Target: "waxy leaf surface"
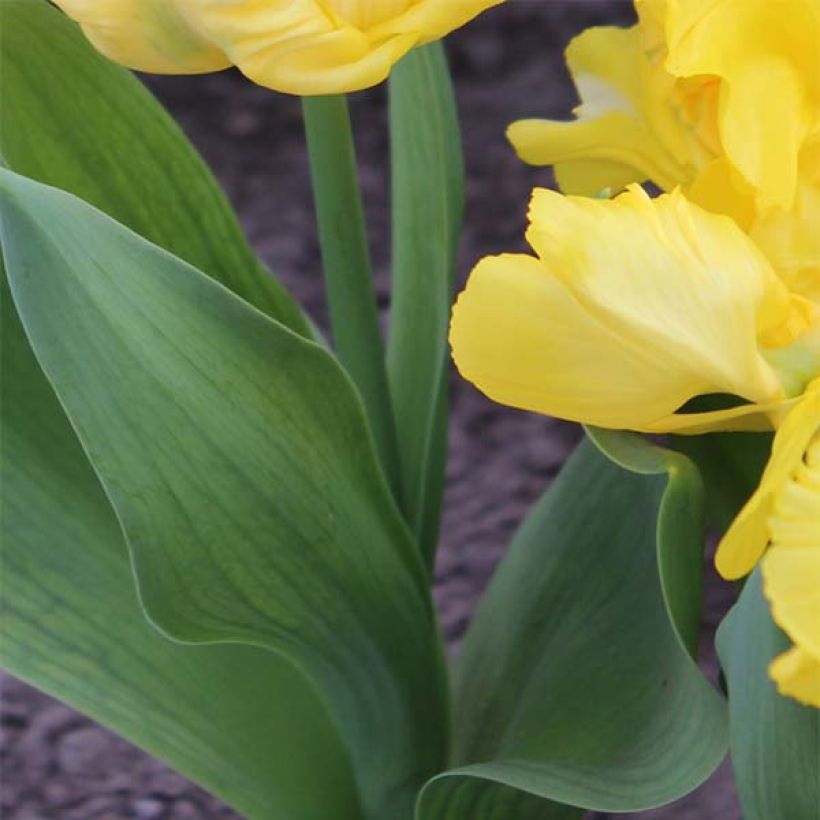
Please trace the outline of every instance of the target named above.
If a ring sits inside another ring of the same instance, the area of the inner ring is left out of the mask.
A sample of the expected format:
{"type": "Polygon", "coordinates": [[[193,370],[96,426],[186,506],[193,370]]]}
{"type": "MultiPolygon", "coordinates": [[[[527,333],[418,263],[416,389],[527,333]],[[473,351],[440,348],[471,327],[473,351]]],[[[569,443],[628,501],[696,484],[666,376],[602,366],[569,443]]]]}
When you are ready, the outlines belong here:
{"type": "Polygon", "coordinates": [[[706,512],[711,522],[719,532],[724,532],[757,487],[771,451],[773,437],[771,433],[741,433],[731,432],[692,436],[678,436],[673,445],[692,459],[698,467],[705,483],[706,512]]]}
{"type": "Polygon", "coordinates": [[[820,710],[804,706],[793,699],[779,695],[768,673],[768,667],[772,660],[791,646],[790,641],[772,620],[768,603],[763,596],[760,570],[756,570],[748,579],[737,603],[725,618],[718,631],[717,645],[729,692],[730,736],[731,757],[744,820],[792,820],[816,817],[820,806],[820,710]]]}
{"type": "Polygon", "coordinates": [[[347,101],[343,95],[303,97],[302,107],[318,233],[334,350],[339,361],[356,385],[363,402],[386,476],[396,498],[401,496],[395,428],[388,388],[383,346],[358,175],[353,135],[347,101]]]}
{"type": "MultiPolygon", "coordinates": [[[[684,470],[676,475],[663,451],[636,439],[618,442],[620,460],[644,475],[622,470],[587,442],[582,444],[520,529],[490,586],[467,636],[456,671],[454,768],[426,784],[416,812],[420,820],[460,819],[463,805],[475,805],[471,818],[493,820],[511,816],[546,820],[580,817],[583,809],[613,812],[635,811],[668,802],[691,791],[715,769],[727,751],[725,703],[702,675],[687,649],[691,619],[686,602],[692,600],[689,577],[678,594],[662,591],[658,541],[671,536],[673,525],[685,530],[675,534],[677,546],[701,553],[699,491],[684,470]]],[[[667,587],[671,588],[678,569],[666,566],[667,587]]]]}
{"type": "Polygon", "coordinates": [[[100,56],[81,33],[79,26],[44,0],[0,0],[0,154],[5,165],[18,173],[65,190],[84,199],[149,240],[160,245],[224,284],[250,303],[300,333],[309,334],[307,322],[295,301],[254,256],[221,189],[182,131],[134,75],[100,56]]]}
{"type": "Polygon", "coordinates": [[[161,759],[249,816],[274,820],[315,820],[331,816],[340,820],[362,820],[349,761],[323,705],[305,678],[288,661],[261,648],[238,645],[191,646],[172,642],[148,622],[138,600],[136,584],[120,526],[76,436],[31,351],[5,284],[2,293],[2,531],[3,613],[0,655],[4,668],[84,712],[161,759]]]}
{"type": "Polygon", "coordinates": [[[442,44],[435,43],[411,51],[393,70],[389,83],[393,222],[392,285],[387,364],[401,456],[403,498],[407,515],[426,561],[432,566],[438,536],[447,442],[447,333],[453,289],[453,271],[462,216],[464,180],[459,125],[452,85],[442,44]]]}
{"type": "Polygon", "coordinates": [[[228,642],[263,646],[288,658],[311,679],[324,701],[349,753],[366,817],[408,817],[419,784],[442,766],[446,729],[443,663],[423,565],[384,483],[359,400],[348,378],[325,349],[288,331],[192,267],[148,243],[73,196],[2,171],[0,191],[3,250],[15,305],[38,360],[55,390],[123,526],[137,575],[142,603],[155,625],[178,640],[195,643],[228,642]]]}

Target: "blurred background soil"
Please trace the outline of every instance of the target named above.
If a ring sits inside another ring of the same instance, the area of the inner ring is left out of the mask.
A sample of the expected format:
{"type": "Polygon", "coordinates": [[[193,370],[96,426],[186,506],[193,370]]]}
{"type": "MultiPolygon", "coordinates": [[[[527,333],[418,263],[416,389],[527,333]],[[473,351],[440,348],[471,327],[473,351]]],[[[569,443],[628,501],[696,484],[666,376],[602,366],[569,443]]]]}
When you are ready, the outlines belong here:
{"type": "MultiPolygon", "coordinates": [[[[576,99],[561,56],[570,38],[590,24],[631,24],[634,14],[631,2],[607,0],[511,0],[448,38],[462,121],[467,171],[467,210],[458,273],[460,282],[481,254],[521,250],[528,194],[533,185],[551,185],[551,172],[521,165],[504,139],[504,128],[515,118],[537,115],[567,118],[576,99]]],[[[146,78],[147,83],[177,118],[225,186],[257,251],[324,327],[326,315],[298,100],[255,87],[233,72],[193,78],[146,78]]],[[[237,817],[218,801],[123,740],[34,689],[7,676],[3,679],[2,816],[8,820],[187,820],[237,817]]],[[[494,405],[453,374],[451,434],[444,522],[435,593],[450,647],[454,651],[484,586],[522,516],[553,478],[580,437],[576,426],[494,405]]],[[[387,309],[389,242],[386,105],[383,87],[353,96],[352,107],[381,308],[387,309]]],[[[740,816],[727,764],[694,794],[668,807],[629,816],[658,820],[738,820],[740,816]]],[[[714,680],[717,666],[711,646],[713,629],[729,604],[729,592],[712,574],[706,562],[707,604],[703,640],[703,666],[714,680]]]]}

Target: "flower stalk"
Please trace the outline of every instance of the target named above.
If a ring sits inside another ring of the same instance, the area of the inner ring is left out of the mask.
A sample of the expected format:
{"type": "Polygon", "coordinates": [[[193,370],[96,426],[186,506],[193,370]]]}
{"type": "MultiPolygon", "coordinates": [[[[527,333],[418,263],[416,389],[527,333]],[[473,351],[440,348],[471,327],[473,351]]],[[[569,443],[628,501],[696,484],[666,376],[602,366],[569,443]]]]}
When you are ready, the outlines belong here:
{"type": "Polygon", "coordinates": [[[389,395],[384,356],[384,349],[373,285],[373,278],[357,171],[354,145],[347,102],[343,95],[303,97],[303,110],[320,243],[334,345],[338,358],[356,384],[364,403],[383,467],[396,497],[400,498],[398,460],[394,418],[389,395]]]}

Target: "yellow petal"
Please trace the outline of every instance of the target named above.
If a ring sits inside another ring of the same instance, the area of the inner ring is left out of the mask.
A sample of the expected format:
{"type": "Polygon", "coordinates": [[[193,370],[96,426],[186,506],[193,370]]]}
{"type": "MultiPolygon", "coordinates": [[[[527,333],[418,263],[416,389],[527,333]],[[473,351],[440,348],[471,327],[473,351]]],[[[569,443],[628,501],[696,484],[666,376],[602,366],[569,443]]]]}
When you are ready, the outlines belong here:
{"type": "Polygon", "coordinates": [[[630,183],[663,178],[668,185],[674,185],[674,178],[661,167],[661,163],[652,163],[656,142],[648,134],[646,128],[635,118],[622,112],[610,112],[591,119],[579,119],[573,122],[558,122],[538,119],[520,120],[511,124],[507,130],[507,136],[522,161],[534,165],[555,165],[556,176],[562,191],[572,194],[593,196],[606,187],[618,192],[630,183]]]}
{"type": "Polygon", "coordinates": [[[790,210],[775,208],[759,210],[754,188],[741,177],[725,156],[718,157],[703,168],[685,192],[690,199],[710,211],[731,216],[752,238],[771,262],[774,269],[790,290],[820,305],[820,233],[816,227],[820,222],[820,136],[804,145],[801,152],[796,197],[790,210]]]}
{"type": "Polygon", "coordinates": [[[172,0],[56,0],[56,4],[80,24],[86,36],[97,49],[111,60],[136,70],[156,73],[181,74],[208,72],[226,68],[230,63],[222,51],[196,32],[181,15],[172,0]]]}
{"type": "Polygon", "coordinates": [[[792,697],[805,705],[820,708],[820,658],[809,653],[797,647],[793,648],[777,657],[771,664],[769,668],[769,674],[776,684],[779,692],[783,695],[792,697]]]}
{"type": "Polygon", "coordinates": [[[501,0],[457,0],[449,4],[434,0],[294,0],[175,0],[186,18],[211,40],[219,45],[238,68],[256,83],[280,91],[303,95],[314,95],[349,92],[375,85],[386,78],[392,66],[413,47],[438,38],[501,0]]]}
{"type": "MultiPolygon", "coordinates": [[[[769,549],[762,561],[765,594],[771,603],[774,620],[789,636],[795,644],[820,657],[820,546],[816,539],[814,548],[793,548],[780,546],[769,549]]],[[[820,495],[816,500],[820,505],[820,495]]]]}
{"type": "Polygon", "coordinates": [[[789,210],[771,209],[759,215],[750,229],[750,234],[772,262],[777,271],[791,289],[820,304],[820,232],[817,228],[820,223],[820,133],[807,142],[800,153],[797,189],[793,207],[789,210]]]}
{"type": "Polygon", "coordinates": [[[817,126],[820,108],[820,8],[814,0],[669,0],[666,31],[669,51],[667,70],[679,77],[714,75],[722,80],[719,105],[719,126],[721,142],[730,160],[758,192],[762,207],[792,208],[797,185],[798,157],[802,144],[817,126]]]}
{"type": "Polygon", "coordinates": [[[338,15],[339,21],[347,23],[360,29],[367,29],[385,22],[402,14],[415,4],[415,0],[325,0],[326,8],[338,15]]]}
{"type": "Polygon", "coordinates": [[[810,384],[804,397],[786,417],[776,433],[771,457],[761,479],[759,487],[735,519],[719,545],[715,561],[718,571],[724,578],[733,579],[742,577],[750,572],[765,550],[771,538],[771,525],[778,501],[788,484],[796,475],[812,440],[820,428],[820,378],[810,384]]]}
{"type": "Polygon", "coordinates": [[[789,212],[773,209],[756,220],[750,229],[750,235],[771,261],[773,266],[790,289],[820,305],[820,232],[817,228],[820,223],[820,185],[813,185],[804,180],[799,180],[795,204],[789,212]]]}
{"type": "Polygon", "coordinates": [[[638,13],[642,20],[647,21],[662,27],[665,22],[667,11],[667,0],[635,0],[635,6],[638,13]]]}
{"type": "Polygon", "coordinates": [[[693,182],[687,189],[687,196],[694,202],[712,212],[729,215],[747,233],[757,219],[757,211],[754,189],[734,168],[725,155],[714,159],[702,168],[693,182]]]}
{"type": "MultiPolygon", "coordinates": [[[[576,160],[567,159],[554,166],[554,172],[558,188],[567,193],[590,196],[598,196],[604,191],[608,191],[610,195],[626,188],[630,183],[641,181],[635,171],[634,167],[614,161],[587,159],[576,160]]],[[[527,152],[526,145],[527,136],[520,131],[516,134],[512,129],[529,121],[520,121],[513,124],[508,131],[508,136],[515,145],[522,160],[527,152]]],[[[526,161],[536,165],[550,163],[541,163],[526,159],[526,161]]],[[[531,121],[541,123],[544,121],[531,121]]]]}
{"type": "Polygon", "coordinates": [[[385,77],[392,62],[412,47],[414,41],[398,44],[392,43],[380,51],[374,51],[367,36],[340,16],[339,11],[329,3],[305,0],[295,3],[284,0],[176,0],[185,17],[224,50],[231,62],[256,83],[281,91],[302,94],[334,93],[334,84],[344,85],[359,80],[364,84],[379,82],[385,77]]]}
{"type": "MultiPolygon", "coordinates": [[[[384,18],[380,25],[373,27],[369,32],[372,39],[377,40],[391,36],[403,35],[411,32],[420,34],[420,43],[427,43],[441,38],[464,25],[484,11],[501,4],[505,0],[427,0],[413,0],[403,3],[406,7],[403,13],[384,18]]],[[[370,4],[383,2],[383,0],[367,0],[370,4]]]]}
{"type": "Polygon", "coordinates": [[[454,359],[462,375],[496,401],[525,409],[603,426],[628,427],[641,412],[651,418],[666,415],[699,387],[671,374],[652,354],[618,335],[583,308],[568,288],[535,257],[513,254],[486,258],[476,266],[454,309],[450,335],[454,359]]]}
{"type": "Polygon", "coordinates": [[[764,582],[764,593],[771,603],[774,620],[790,637],[795,644],[820,658],[820,405],[814,419],[814,434],[788,481],[777,494],[769,525],[772,544],[761,563],[764,582]]]}
{"type": "Polygon", "coordinates": [[[465,24],[482,12],[493,6],[498,5],[504,0],[402,0],[316,0],[333,19],[337,26],[349,25],[369,34],[374,41],[393,35],[414,32],[421,34],[423,43],[442,37],[465,24]]]}
{"type": "Polygon", "coordinates": [[[95,47],[114,61],[139,70],[161,73],[193,73],[217,70],[234,64],[256,83],[281,91],[303,95],[342,93],[375,85],[386,78],[392,66],[413,47],[438,39],[502,0],[300,0],[58,0],[58,5],[79,22],[95,47]]]}
{"type": "Polygon", "coordinates": [[[765,301],[776,298],[783,312],[790,308],[776,296],[783,288],[755,247],[729,219],[712,215],[689,204],[678,192],[651,200],[637,186],[612,201],[567,197],[541,189],[534,193],[527,236],[539,259],[518,255],[486,258],[477,266],[454,310],[451,335],[454,358],[463,375],[494,399],[521,408],[605,427],[656,430],[676,425],[675,411],[691,397],[711,392],[733,393],[754,402],[778,402],[784,397],[778,380],[758,349],[758,317],[765,301]]]}
{"type": "Polygon", "coordinates": [[[792,307],[786,291],[756,248],[731,221],[694,207],[678,192],[652,200],[636,185],[613,201],[567,198],[542,188],[533,194],[527,238],[536,253],[592,312],[620,334],[662,351],[667,367],[681,373],[689,372],[717,392],[733,393],[756,403],[779,399],[780,389],[759,352],[755,339],[772,324],[778,326],[792,318],[792,307]]]}
{"type": "Polygon", "coordinates": [[[629,183],[651,179],[663,187],[670,188],[687,177],[687,172],[660,140],[642,111],[646,95],[642,85],[646,71],[638,26],[629,29],[598,27],[585,30],[571,42],[567,50],[567,61],[582,102],[575,110],[576,121],[566,122],[532,119],[515,122],[508,128],[507,135],[522,160],[535,165],[554,165],[562,190],[572,194],[593,195],[607,186],[619,190],[629,183]]]}

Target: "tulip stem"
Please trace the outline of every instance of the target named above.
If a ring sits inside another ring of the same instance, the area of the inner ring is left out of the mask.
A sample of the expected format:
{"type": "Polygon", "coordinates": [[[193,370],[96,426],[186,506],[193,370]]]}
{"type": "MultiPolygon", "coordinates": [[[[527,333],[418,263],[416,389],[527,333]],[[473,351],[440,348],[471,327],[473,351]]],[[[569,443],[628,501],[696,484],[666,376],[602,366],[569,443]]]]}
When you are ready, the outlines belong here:
{"type": "Polygon", "coordinates": [[[389,482],[398,501],[400,471],[395,427],[384,358],[384,345],[380,328],[348,106],[344,95],[304,97],[302,101],[322,260],[324,271],[333,339],[337,356],[355,383],[363,400],[379,455],[389,482]]]}

